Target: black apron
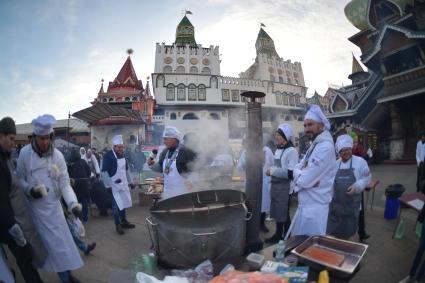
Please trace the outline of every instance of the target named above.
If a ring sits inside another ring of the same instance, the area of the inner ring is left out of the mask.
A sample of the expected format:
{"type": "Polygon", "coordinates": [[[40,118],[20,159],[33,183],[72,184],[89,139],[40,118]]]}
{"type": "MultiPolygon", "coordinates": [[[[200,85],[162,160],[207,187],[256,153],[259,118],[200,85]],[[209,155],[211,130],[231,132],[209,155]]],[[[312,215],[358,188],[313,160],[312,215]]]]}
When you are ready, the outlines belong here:
{"type": "MultiPolygon", "coordinates": [[[[270,193],[271,199],[270,212],[270,216],[275,219],[276,222],[285,222],[288,217],[289,196],[290,186],[290,179],[279,178],[271,175],[271,188],[270,193]]],[[[279,159],[274,159],[274,166],[281,168],[281,160],[285,150],[283,150],[281,155],[279,159]]]]}
{"type": "MultiPolygon", "coordinates": [[[[358,225],[358,219],[361,200],[361,194],[354,193],[352,196],[346,194],[348,188],[356,182],[356,180],[352,166],[352,159],[350,160],[350,169],[338,169],[335,177],[334,186],[334,192],[332,202],[330,203],[327,229],[327,233],[336,237],[346,239],[352,236],[356,233],[358,225]]],[[[341,166],[341,162],[339,166],[341,166]]]]}

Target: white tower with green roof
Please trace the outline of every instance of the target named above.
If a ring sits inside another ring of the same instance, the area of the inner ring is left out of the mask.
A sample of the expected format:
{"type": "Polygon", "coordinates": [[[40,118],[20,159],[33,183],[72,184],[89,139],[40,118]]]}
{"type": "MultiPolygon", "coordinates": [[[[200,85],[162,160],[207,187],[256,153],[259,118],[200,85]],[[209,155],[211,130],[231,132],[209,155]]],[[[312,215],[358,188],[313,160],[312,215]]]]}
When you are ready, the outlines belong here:
{"type": "Polygon", "coordinates": [[[244,72],[240,73],[240,77],[252,79],[257,79],[280,83],[305,87],[304,77],[302,69],[301,63],[297,62],[292,63],[291,60],[285,60],[279,56],[275,48],[274,41],[263,28],[260,28],[255,45],[257,55],[253,64],[244,72]]]}

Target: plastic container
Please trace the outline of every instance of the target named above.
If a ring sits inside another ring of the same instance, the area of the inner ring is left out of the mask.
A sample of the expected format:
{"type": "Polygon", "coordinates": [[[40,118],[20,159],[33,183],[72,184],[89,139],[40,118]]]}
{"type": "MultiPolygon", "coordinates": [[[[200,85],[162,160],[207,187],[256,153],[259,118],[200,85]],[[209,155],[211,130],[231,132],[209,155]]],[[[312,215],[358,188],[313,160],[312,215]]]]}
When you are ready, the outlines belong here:
{"type": "Polygon", "coordinates": [[[393,198],[387,197],[385,204],[384,218],[389,220],[397,218],[398,212],[400,206],[400,202],[398,198],[393,198]]]}
{"type": "Polygon", "coordinates": [[[255,253],[250,253],[247,257],[248,262],[251,270],[256,270],[260,269],[260,268],[263,264],[265,260],[265,258],[263,255],[255,253]]]}
{"type": "Polygon", "coordinates": [[[284,258],[286,259],[283,260],[283,264],[284,263],[290,267],[293,266],[297,266],[298,260],[297,256],[291,254],[284,258]]]}
{"type": "Polygon", "coordinates": [[[282,262],[284,260],[285,256],[285,247],[286,249],[285,242],[282,240],[280,240],[277,245],[276,247],[275,260],[278,262],[282,262]]]}

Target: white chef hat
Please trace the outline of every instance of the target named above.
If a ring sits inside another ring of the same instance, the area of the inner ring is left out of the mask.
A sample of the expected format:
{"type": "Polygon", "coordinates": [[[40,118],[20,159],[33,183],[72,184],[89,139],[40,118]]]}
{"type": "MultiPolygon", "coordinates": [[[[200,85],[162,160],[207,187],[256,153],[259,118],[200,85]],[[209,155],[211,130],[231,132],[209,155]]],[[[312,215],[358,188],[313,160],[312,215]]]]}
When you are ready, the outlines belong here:
{"type": "Polygon", "coordinates": [[[182,133],[175,127],[173,126],[166,126],[163,133],[163,138],[174,138],[178,140],[180,141],[178,142],[182,142],[182,137],[183,137],[182,133]]]}
{"type": "Polygon", "coordinates": [[[115,145],[123,145],[124,143],[123,144],[123,139],[122,135],[115,135],[112,139],[112,144],[115,145]]]}
{"type": "Polygon", "coordinates": [[[339,136],[336,141],[336,147],[338,154],[342,149],[347,148],[352,148],[353,146],[353,140],[351,136],[346,134],[339,136]]]}
{"type": "Polygon", "coordinates": [[[320,123],[323,123],[325,127],[326,131],[330,129],[330,124],[328,120],[323,113],[321,109],[318,105],[311,105],[305,116],[304,121],[308,119],[310,119],[320,123]]]}
{"type": "Polygon", "coordinates": [[[285,136],[287,141],[290,141],[292,139],[293,135],[293,130],[291,125],[287,123],[283,123],[278,126],[278,130],[279,129],[283,132],[285,136]]]}
{"type": "Polygon", "coordinates": [[[44,114],[44,115],[39,116],[35,119],[33,119],[31,123],[33,126],[33,132],[35,135],[42,136],[46,136],[52,133],[53,131],[53,125],[56,124],[56,120],[53,115],[48,114],[44,114]]]}

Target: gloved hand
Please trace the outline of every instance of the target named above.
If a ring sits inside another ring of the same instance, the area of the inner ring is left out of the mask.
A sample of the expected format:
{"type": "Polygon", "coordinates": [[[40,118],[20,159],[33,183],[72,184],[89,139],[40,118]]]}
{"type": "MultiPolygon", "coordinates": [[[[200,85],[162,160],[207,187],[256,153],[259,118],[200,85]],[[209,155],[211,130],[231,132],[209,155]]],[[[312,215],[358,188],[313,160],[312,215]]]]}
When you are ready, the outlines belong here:
{"type": "Polygon", "coordinates": [[[130,189],[134,189],[136,186],[132,183],[129,184],[130,189]]]}
{"type": "Polygon", "coordinates": [[[96,173],[96,179],[100,179],[100,174],[98,173],[96,173]]]}
{"type": "Polygon", "coordinates": [[[8,232],[13,238],[15,242],[18,246],[23,247],[27,244],[24,234],[20,226],[16,223],[8,230],[8,232]]]}
{"type": "Polygon", "coordinates": [[[81,220],[82,214],[82,206],[78,203],[76,203],[71,209],[71,211],[75,217],[80,218],[81,220]]]}
{"type": "Polygon", "coordinates": [[[35,199],[38,199],[44,196],[47,196],[47,189],[42,183],[41,185],[37,185],[31,188],[30,191],[31,196],[35,199]]]}
{"type": "Polygon", "coordinates": [[[123,181],[121,179],[117,179],[117,181],[116,179],[114,183],[119,184],[123,181]]]}

